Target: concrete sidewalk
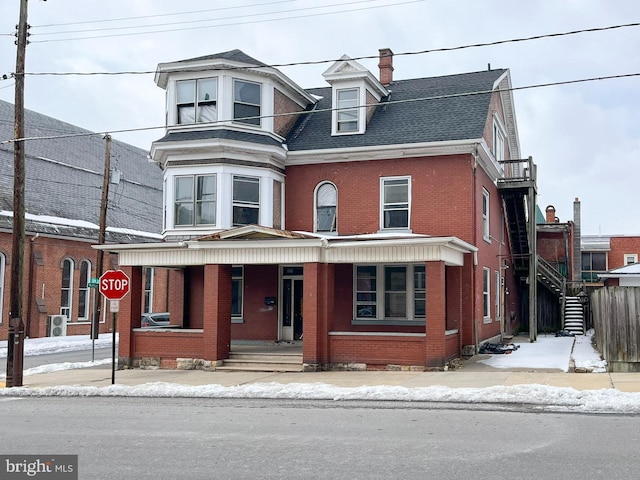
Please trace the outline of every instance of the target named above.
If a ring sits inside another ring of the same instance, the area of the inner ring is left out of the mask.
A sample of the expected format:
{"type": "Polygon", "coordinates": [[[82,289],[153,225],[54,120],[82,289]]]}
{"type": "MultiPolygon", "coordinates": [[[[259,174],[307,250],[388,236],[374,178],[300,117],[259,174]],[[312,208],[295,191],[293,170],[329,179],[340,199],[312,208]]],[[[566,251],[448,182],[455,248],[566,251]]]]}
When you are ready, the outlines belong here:
{"type": "MultiPolygon", "coordinates": [[[[209,372],[197,370],[163,370],[129,369],[115,371],[115,384],[133,386],[156,382],[196,386],[213,384],[224,386],[234,386],[250,384],[278,383],[282,384],[303,383],[307,384],[320,383],[343,387],[377,386],[381,385],[411,387],[445,386],[452,388],[478,388],[498,386],[529,385],[533,384],[562,387],[571,387],[577,390],[617,389],[622,392],[640,392],[640,373],[567,373],[555,371],[512,371],[487,367],[474,368],[472,362],[468,368],[464,366],[457,370],[438,372],[383,371],[294,373],[262,372],[231,372],[227,371],[209,372]]],[[[111,385],[111,368],[109,365],[24,376],[23,385],[30,388],[37,388],[74,385],[99,387],[111,385]]]]}

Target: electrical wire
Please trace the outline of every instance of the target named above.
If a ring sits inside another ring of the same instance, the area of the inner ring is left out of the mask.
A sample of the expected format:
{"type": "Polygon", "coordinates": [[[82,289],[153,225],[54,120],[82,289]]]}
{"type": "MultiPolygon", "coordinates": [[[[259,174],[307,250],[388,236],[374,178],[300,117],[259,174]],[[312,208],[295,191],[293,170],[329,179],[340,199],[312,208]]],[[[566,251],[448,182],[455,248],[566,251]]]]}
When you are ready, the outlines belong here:
{"type": "MultiPolygon", "coordinates": [[[[445,99],[468,96],[507,92],[512,92],[525,90],[583,83],[627,78],[640,77],[640,72],[634,73],[612,75],[562,81],[550,82],[524,86],[501,89],[476,91],[416,98],[403,100],[390,100],[383,103],[365,104],[357,108],[363,108],[374,107],[380,105],[388,105],[445,99]]],[[[110,130],[109,132],[91,132],[52,136],[25,137],[17,139],[12,139],[0,141],[0,145],[24,141],[80,137],[133,132],[160,129],[167,129],[166,125],[160,126],[144,127],[129,129],[110,130]]],[[[272,118],[295,115],[300,116],[315,113],[328,112],[342,110],[338,108],[328,108],[309,111],[291,112],[280,114],[266,115],[237,118],[234,120],[242,120],[272,118]]],[[[224,121],[212,122],[213,123],[224,123],[224,121]]]]}
{"type": "Polygon", "coordinates": [[[75,22],[51,24],[37,25],[32,26],[33,29],[55,27],[99,23],[104,23],[154,18],[173,16],[187,15],[219,11],[239,9],[247,9],[257,7],[267,6],[284,3],[292,3],[298,0],[281,0],[279,1],[275,1],[238,6],[222,7],[210,9],[182,12],[138,16],[117,18],[75,22]]]}
{"type": "MultiPolygon", "coordinates": [[[[537,35],[470,44],[466,44],[452,47],[443,47],[413,51],[394,53],[394,57],[420,55],[439,52],[445,52],[515,43],[567,36],[626,28],[640,27],[640,22],[632,22],[634,23],[619,24],[602,27],[596,27],[537,35]]],[[[25,72],[24,75],[33,76],[82,76],[105,75],[136,75],[155,74],[157,70],[102,72],[25,72]]],[[[320,60],[303,61],[275,64],[224,68],[224,70],[240,70],[274,68],[314,65],[338,62],[342,59],[324,59],[320,60]]],[[[351,57],[352,60],[359,60],[378,59],[379,55],[368,55],[364,56],[351,57]]],[[[204,67],[200,69],[189,69],[190,72],[207,71],[215,71],[219,69],[204,67]]]]}
{"type": "MultiPolygon", "coordinates": [[[[115,27],[87,29],[81,30],[70,30],[37,34],[36,36],[59,35],[108,31],[153,28],[168,26],[174,26],[216,21],[216,22],[243,18],[258,17],[288,13],[347,6],[356,4],[378,2],[382,0],[359,0],[350,2],[343,2],[325,5],[267,12],[246,14],[217,18],[216,19],[208,18],[175,22],[160,23],[149,25],[138,25],[115,27]]],[[[370,8],[380,8],[386,6],[394,6],[398,4],[389,4],[370,8]]],[[[325,13],[319,13],[316,15],[324,15],[334,13],[342,13],[340,12],[327,12],[325,13]]],[[[422,2],[427,0],[414,0],[408,3],[422,2]]],[[[150,33],[156,33],[156,30],[151,32],[136,32],[141,34],[150,33]]],[[[216,27],[220,25],[211,25],[211,27],[216,27]]]]}
{"type": "MultiPolygon", "coordinates": [[[[240,22],[212,25],[193,27],[189,28],[188,30],[194,30],[232,26],[245,25],[266,22],[272,22],[286,20],[306,18],[338,14],[349,13],[359,11],[376,9],[407,4],[417,3],[427,1],[425,0],[407,0],[393,4],[341,10],[339,11],[292,16],[273,19],[266,19],[244,22],[240,22]]],[[[84,40],[139,35],[144,35],[160,33],[166,33],[187,30],[183,28],[177,28],[175,29],[168,29],[156,30],[149,32],[138,32],[104,35],[79,37],[58,39],[40,40],[30,40],[30,43],[42,43],[84,40]]]]}

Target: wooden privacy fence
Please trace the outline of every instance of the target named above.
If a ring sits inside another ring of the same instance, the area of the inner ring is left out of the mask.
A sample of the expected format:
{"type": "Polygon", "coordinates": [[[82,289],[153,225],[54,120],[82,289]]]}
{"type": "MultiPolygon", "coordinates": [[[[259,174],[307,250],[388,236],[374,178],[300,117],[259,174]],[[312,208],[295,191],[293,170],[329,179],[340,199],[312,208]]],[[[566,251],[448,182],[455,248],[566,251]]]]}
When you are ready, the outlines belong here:
{"type": "Polygon", "coordinates": [[[621,287],[617,286],[603,288],[593,291],[590,296],[596,345],[608,364],[609,372],[640,372],[640,287],[621,287]]]}

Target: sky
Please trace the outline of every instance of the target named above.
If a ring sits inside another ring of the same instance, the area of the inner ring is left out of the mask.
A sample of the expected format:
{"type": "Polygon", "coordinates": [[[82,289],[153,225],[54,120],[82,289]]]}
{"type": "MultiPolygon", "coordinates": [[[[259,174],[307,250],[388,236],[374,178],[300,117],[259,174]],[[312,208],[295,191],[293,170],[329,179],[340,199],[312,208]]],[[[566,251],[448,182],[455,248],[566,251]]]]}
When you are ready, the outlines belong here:
{"type": "MultiPolygon", "coordinates": [[[[546,205],[553,205],[561,222],[573,220],[573,199],[580,198],[583,235],[640,235],[640,216],[627,213],[639,203],[640,143],[640,60],[640,25],[449,51],[402,55],[407,53],[640,23],[640,3],[636,0],[533,0],[522,2],[508,0],[263,0],[135,0],[29,0],[30,43],[26,55],[26,74],[52,73],[72,75],[26,75],[25,107],[92,131],[112,133],[115,138],[149,150],[152,141],[161,137],[164,123],[164,91],[155,85],[152,74],[76,75],[94,72],[153,72],[160,63],[238,49],[264,63],[273,65],[337,59],[345,54],[351,57],[377,56],[380,47],[394,50],[394,79],[420,78],[485,70],[489,68],[509,68],[511,73],[522,158],[532,157],[538,168],[538,204],[544,212],[546,205]],[[533,88],[538,85],[631,74],[635,76],[533,88]],[[114,133],[123,130],[144,128],[140,132],[114,133]]],[[[15,101],[11,73],[15,71],[15,26],[18,22],[20,0],[0,1],[0,100],[15,101]]],[[[281,67],[282,71],[305,89],[326,86],[322,74],[332,63],[281,67]]],[[[377,58],[358,60],[377,75],[377,58]]]]}
{"type": "MultiPolygon", "coordinates": [[[[161,382],[149,382],[136,385],[117,384],[102,387],[73,385],[33,388],[26,387],[0,388],[0,397],[43,396],[108,396],[291,399],[328,400],[340,401],[347,400],[409,401],[414,402],[446,402],[472,404],[536,405],[547,411],[595,413],[640,413],[640,393],[619,391],[615,389],[581,390],[537,384],[475,388],[453,388],[445,386],[413,387],[382,385],[364,385],[357,387],[347,387],[321,383],[255,383],[227,386],[217,384],[189,385],[161,382]]],[[[509,355],[489,355],[481,361],[496,369],[519,368],[528,371],[551,368],[566,372],[569,358],[573,359],[576,366],[592,369],[593,373],[575,375],[596,375],[606,373],[606,363],[592,345],[593,329],[586,334],[574,337],[540,336],[536,343],[519,343],[520,347],[509,355]]],[[[92,340],[87,336],[74,336],[25,339],[25,356],[92,349],[92,340]]],[[[108,359],[88,362],[49,364],[24,370],[24,377],[64,370],[92,367],[111,363],[108,359]]],[[[112,334],[102,334],[95,342],[96,349],[111,346],[112,334]]],[[[5,361],[7,353],[7,341],[0,341],[0,361],[5,361]]],[[[4,380],[4,375],[0,375],[0,381],[4,380]]]]}

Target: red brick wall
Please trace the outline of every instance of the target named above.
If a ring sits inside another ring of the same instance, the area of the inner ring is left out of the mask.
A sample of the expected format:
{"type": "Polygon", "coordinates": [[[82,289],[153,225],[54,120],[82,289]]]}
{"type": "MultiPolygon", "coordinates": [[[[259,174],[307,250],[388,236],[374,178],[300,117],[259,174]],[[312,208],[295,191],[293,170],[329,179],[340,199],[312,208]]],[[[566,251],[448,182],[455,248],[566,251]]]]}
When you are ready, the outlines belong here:
{"type": "Polygon", "coordinates": [[[281,136],[286,137],[289,131],[298,119],[300,115],[281,115],[284,114],[294,112],[302,112],[304,109],[291,100],[277,89],[274,89],[274,112],[276,115],[274,119],[274,132],[281,136]]]}
{"type": "MultiPolygon", "coordinates": [[[[78,287],[80,279],[80,265],[83,260],[90,260],[92,268],[91,277],[96,277],[97,251],[91,247],[92,243],[42,236],[35,238],[30,235],[26,237],[25,248],[23,282],[23,318],[28,329],[26,333],[33,338],[49,336],[48,327],[49,316],[60,313],[62,270],[62,260],[69,257],[74,263],[73,280],[74,290],[71,317],[67,330],[67,335],[82,334],[86,335],[90,333],[90,321],[78,322],[78,287]],[[31,265],[32,249],[42,260],[31,265]],[[39,312],[35,299],[42,300],[46,312],[39,312]]],[[[0,232],[0,251],[5,255],[6,265],[4,276],[4,291],[2,297],[2,314],[0,318],[0,340],[6,340],[10,307],[12,234],[0,232]]],[[[102,299],[98,291],[90,295],[89,313],[93,312],[95,298],[102,299]]],[[[100,326],[100,332],[105,333],[109,331],[109,322],[102,322],[100,326]]],[[[110,256],[105,254],[104,270],[111,268],[110,256]]]]}
{"type": "Polygon", "coordinates": [[[610,247],[611,249],[608,255],[608,268],[611,269],[618,268],[624,266],[624,254],[636,254],[640,261],[640,236],[625,236],[623,237],[610,237],[610,247]]]}
{"type": "Polygon", "coordinates": [[[276,341],[278,333],[278,304],[280,303],[278,283],[278,265],[246,265],[244,269],[244,298],[243,317],[244,323],[240,324],[232,323],[231,328],[231,335],[233,340],[253,340],[276,341]],[[276,306],[268,306],[264,304],[265,297],[276,297],[276,306]]]}
{"type": "Polygon", "coordinates": [[[331,181],[336,185],[338,192],[337,230],[339,234],[375,233],[380,229],[380,177],[411,175],[412,179],[411,229],[416,233],[424,233],[432,235],[455,235],[467,241],[472,241],[472,158],[469,154],[455,156],[415,158],[336,163],[287,167],[287,184],[285,192],[286,226],[288,230],[313,231],[314,205],[314,189],[321,181],[331,181]]]}
{"type": "Polygon", "coordinates": [[[421,336],[409,336],[405,337],[373,335],[369,336],[355,335],[329,335],[329,344],[332,363],[366,363],[369,369],[384,368],[389,364],[425,366],[425,338],[421,336]]]}

